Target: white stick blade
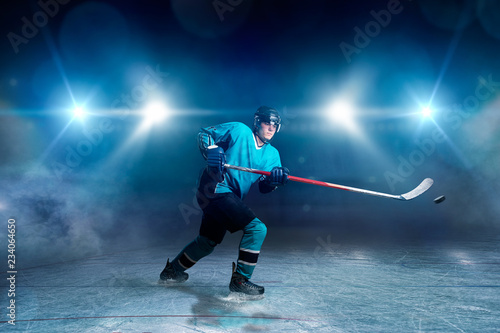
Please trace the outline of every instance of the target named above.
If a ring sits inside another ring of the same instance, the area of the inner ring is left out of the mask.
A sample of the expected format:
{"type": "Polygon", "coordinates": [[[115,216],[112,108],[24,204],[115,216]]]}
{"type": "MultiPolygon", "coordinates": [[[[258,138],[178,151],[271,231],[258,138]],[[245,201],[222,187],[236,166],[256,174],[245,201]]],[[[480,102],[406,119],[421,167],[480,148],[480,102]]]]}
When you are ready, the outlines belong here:
{"type": "Polygon", "coordinates": [[[411,191],[401,195],[401,197],[405,200],[410,200],[420,195],[426,191],[432,186],[434,181],[430,178],[426,178],[414,189],[411,191]]]}

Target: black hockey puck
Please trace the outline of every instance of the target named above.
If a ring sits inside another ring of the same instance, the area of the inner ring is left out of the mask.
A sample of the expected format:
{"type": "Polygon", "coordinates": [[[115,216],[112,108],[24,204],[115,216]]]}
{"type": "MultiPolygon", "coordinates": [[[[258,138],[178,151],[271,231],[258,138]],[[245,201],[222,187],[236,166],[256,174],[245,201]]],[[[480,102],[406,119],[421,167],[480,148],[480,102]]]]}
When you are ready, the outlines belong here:
{"type": "Polygon", "coordinates": [[[444,201],[446,200],[444,199],[446,199],[444,195],[442,195],[438,197],[433,200],[434,202],[434,203],[438,204],[444,201]]]}

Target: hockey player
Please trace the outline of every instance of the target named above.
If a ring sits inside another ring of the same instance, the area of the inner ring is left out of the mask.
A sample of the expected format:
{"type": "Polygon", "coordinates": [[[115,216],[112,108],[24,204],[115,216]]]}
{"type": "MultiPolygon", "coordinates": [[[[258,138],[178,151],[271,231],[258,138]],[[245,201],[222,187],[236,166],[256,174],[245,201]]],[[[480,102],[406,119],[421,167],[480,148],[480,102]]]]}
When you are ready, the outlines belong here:
{"type": "Polygon", "coordinates": [[[287,168],[282,167],[279,154],[276,148],[271,145],[270,141],[281,128],[281,118],[275,109],[265,106],[260,106],[254,116],[253,130],[239,122],[226,123],[201,129],[198,135],[198,145],[203,156],[207,161],[207,166],[200,177],[198,186],[197,199],[203,213],[199,235],[182,250],[171,262],[167,260],[166,266],[160,275],[160,281],[185,282],[188,278],[186,271],[202,258],[212,253],[216,245],[221,243],[227,231],[233,233],[242,229],[243,233],[240,243],[237,265],[233,262],[233,271],[229,287],[230,291],[253,295],[260,295],[264,293],[264,287],[255,284],[250,281],[267,231],[265,224],[257,218],[255,213],[242,202],[253,183],[258,182],[260,193],[268,193],[287,183],[289,172],[287,168]],[[224,168],[224,163],[270,171],[272,175],[268,177],[224,168]]]}

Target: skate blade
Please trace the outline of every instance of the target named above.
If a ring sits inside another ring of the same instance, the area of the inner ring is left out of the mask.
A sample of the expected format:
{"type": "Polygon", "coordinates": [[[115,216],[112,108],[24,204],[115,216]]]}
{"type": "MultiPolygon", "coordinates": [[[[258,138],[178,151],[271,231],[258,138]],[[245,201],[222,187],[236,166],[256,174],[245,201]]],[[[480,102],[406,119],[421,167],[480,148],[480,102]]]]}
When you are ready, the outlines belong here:
{"type": "Polygon", "coordinates": [[[228,296],[221,298],[225,301],[236,302],[257,301],[265,298],[264,294],[256,295],[249,295],[244,293],[238,292],[230,292],[228,296]]]}
{"type": "Polygon", "coordinates": [[[172,279],[166,280],[159,279],[157,283],[160,285],[167,286],[172,286],[177,285],[184,284],[185,281],[177,281],[172,279]]]}

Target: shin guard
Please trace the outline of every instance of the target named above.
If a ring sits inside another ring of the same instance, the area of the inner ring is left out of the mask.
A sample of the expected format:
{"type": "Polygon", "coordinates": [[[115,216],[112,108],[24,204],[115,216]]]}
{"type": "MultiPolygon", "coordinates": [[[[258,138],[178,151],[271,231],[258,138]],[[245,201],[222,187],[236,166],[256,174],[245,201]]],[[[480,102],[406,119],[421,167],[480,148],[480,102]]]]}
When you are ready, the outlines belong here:
{"type": "Polygon", "coordinates": [[[264,223],[256,218],[243,229],[243,235],[240,244],[237,268],[236,267],[236,272],[242,275],[248,279],[250,279],[257,262],[261,247],[265,238],[267,233],[267,229],[264,223]]]}
{"type": "Polygon", "coordinates": [[[203,236],[199,235],[190,243],[176,256],[172,262],[172,266],[179,271],[183,271],[192,267],[198,261],[204,257],[212,253],[216,245],[216,243],[203,236]]]}

